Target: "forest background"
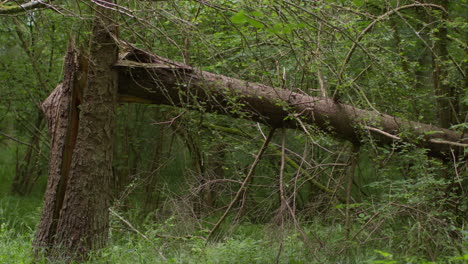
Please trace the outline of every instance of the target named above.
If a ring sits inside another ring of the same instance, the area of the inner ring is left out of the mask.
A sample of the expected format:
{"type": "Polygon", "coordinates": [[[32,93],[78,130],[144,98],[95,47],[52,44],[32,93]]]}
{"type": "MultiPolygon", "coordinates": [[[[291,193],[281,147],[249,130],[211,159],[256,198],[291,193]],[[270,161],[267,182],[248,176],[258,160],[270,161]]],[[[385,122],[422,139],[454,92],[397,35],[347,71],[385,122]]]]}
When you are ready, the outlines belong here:
{"type": "MultiPolygon", "coordinates": [[[[271,128],[250,118],[241,99],[226,91],[226,109],[221,113],[208,113],[203,103],[178,106],[121,103],[117,110],[108,246],[91,252],[87,261],[93,263],[462,263],[468,259],[466,144],[458,143],[443,157],[433,157],[417,144],[422,139],[411,135],[412,131],[400,131],[392,144],[381,145],[369,134],[369,128],[355,127],[362,136],[357,144],[337,138],[336,134],[304,122],[298,129],[271,128]]],[[[400,1],[383,0],[301,1],[248,0],[198,1],[169,1],[119,1],[111,8],[119,27],[119,38],[143,50],[210,72],[322,98],[372,111],[453,130],[464,136],[467,129],[468,81],[468,4],[466,0],[400,1]]],[[[36,9],[17,10],[18,1],[1,1],[0,7],[0,93],[0,263],[30,263],[34,260],[33,240],[40,217],[47,180],[50,144],[46,121],[40,105],[63,79],[64,60],[70,37],[74,38],[78,46],[86,46],[90,38],[95,10],[102,1],[53,1],[36,9]]],[[[292,113],[287,118],[300,120],[300,113],[292,113]]]]}

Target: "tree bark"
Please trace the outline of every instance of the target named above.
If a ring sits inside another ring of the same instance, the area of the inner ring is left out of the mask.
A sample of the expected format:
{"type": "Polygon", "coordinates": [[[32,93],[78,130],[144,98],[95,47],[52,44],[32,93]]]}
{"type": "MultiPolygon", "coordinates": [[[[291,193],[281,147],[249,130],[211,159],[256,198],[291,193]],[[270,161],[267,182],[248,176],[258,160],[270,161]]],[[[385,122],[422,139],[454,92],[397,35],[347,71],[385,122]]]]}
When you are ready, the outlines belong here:
{"type": "Polygon", "coordinates": [[[65,82],[43,103],[51,132],[52,142],[48,187],[46,191],[44,208],[34,244],[36,248],[45,248],[52,258],[65,258],[69,260],[80,260],[85,258],[90,250],[104,246],[108,236],[110,196],[109,183],[112,171],[113,141],[117,92],[117,74],[112,65],[116,62],[118,49],[114,39],[117,29],[110,19],[111,11],[104,7],[97,7],[90,46],[89,61],[80,64],[79,70],[77,66],[76,55],[73,51],[73,47],[69,48],[65,70],[65,82]]]}
{"type": "Polygon", "coordinates": [[[67,183],[68,174],[72,155],[76,140],[78,120],[77,84],[75,76],[77,67],[76,55],[74,51],[73,41],[70,41],[64,65],[64,80],[43,103],[42,107],[48,123],[48,127],[51,140],[48,183],[44,199],[44,205],[40,222],[36,234],[34,242],[34,247],[38,250],[53,248],[55,235],[57,231],[57,222],[59,218],[59,214],[62,207],[65,187],[67,183]]]}
{"type": "MultiPolygon", "coordinates": [[[[433,75],[433,81],[435,93],[437,98],[439,125],[444,128],[448,128],[456,123],[457,112],[459,104],[456,89],[448,80],[448,74],[449,74],[447,62],[449,61],[449,55],[447,47],[448,45],[448,31],[446,25],[441,25],[435,32],[434,50],[432,55],[433,75]]],[[[442,13],[442,23],[444,23],[448,20],[449,0],[435,0],[434,3],[443,7],[447,11],[442,13]]]]}
{"type": "Polygon", "coordinates": [[[360,109],[349,105],[338,103],[328,98],[313,97],[288,90],[274,88],[263,85],[202,71],[184,64],[154,55],[129,46],[130,51],[120,56],[120,60],[115,65],[119,72],[119,102],[131,102],[164,104],[224,114],[259,121],[275,127],[304,128],[304,124],[310,124],[321,130],[343,139],[359,144],[370,135],[377,144],[391,144],[405,141],[414,143],[418,146],[428,149],[428,155],[444,158],[451,158],[451,150],[459,151],[467,147],[468,140],[463,138],[460,133],[428,124],[410,121],[381,113],[360,109]]]}

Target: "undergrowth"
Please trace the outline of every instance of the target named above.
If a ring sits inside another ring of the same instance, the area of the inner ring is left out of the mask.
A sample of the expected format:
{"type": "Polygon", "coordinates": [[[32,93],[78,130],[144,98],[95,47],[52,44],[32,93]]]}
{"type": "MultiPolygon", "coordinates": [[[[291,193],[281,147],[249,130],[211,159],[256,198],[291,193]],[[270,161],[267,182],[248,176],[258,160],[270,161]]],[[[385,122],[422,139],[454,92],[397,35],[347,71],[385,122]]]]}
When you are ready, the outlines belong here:
{"type": "MultiPolygon", "coordinates": [[[[88,263],[257,263],[276,263],[279,257],[279,263],[464,263],[468,258],[466,250],[467,232],[463,233],[464,237],[458,248],[449,237],[443,237],[436,232],[432,234],[434,239],[438,240],[443,248],[431,261],[422,244],[420,248],[411,240],[423,239],[430,234],[421,234],[424,230],[421,223],[402,218],[400,223],[394,222],[363,229],[365,222],[360,225],[358,220],[352,227],[355,233],[360,232],[353,240],[345,238],[345,227],[337,221],[333,223],[328,220],[316,220],[304,223],[302,231],[309,239],[305,240],[303,234],[291,226],[281,229],[275,224],[257,224],[241,223],[230,233],[223,236],[218,241],[207,243],[201,238],[207,234],[205,230],[196,231],[189,235],[180,235],[181,227],[189,227],[194,225],[195,219],[185,220],[174,217],[168,218],[160,224],[144,223],[133,226],[128,220],[122,221],[123,216],[132,212],[122,212],[119,219],[114,214],[111,218],[110,244],[105,248],[93,253],[88,263]],[[446,254],[439,254],[445,250],[446,254]]],[[[35,228],[40,214],[40,202],[14,197],[5,196],[0,199],[0,263],[33,263],[32,245],[35,228]]],[[[48,263],[44,259],[35,263],[48,263]]]]}
{"type": "MultiPolygon", "coordinates": [[[[372,194],[358,203],[330,205],[326,212],[319,214],[298,215],[299,228],[291,223],[280,226],[274,221],[252,222],[244,221],[239,223],[229,217],[216,241],[206,243],[204,239],[220,215],[214,215],[204,219],[195,218],[184,212],[184,208],[177,210],[183,203],[176,199],[168,203],[172,209],[143,216],[140,208],[124,209],[117,204],[111,213],[110,239],[107,247],[92,253],[87,263],[133,263],[305,263],[364,263],[371,264],[412,263],[416,264],[439,263],[466,263],[468,259],[468,233],[465,228],[466,220],[461,218],[466,210],[466,198],[446,191],[454,183],[462,186],[462,182],[448,181],[437,176],[435,170],[436,164],[419,168],[414,166],[407,172],[419,177],[391,179],[394,171],[381,169],[383,180],[365,184],[365,191],[372,194]],[[351,227],[346,228],[344,212],[349,205],[351,227]],[[455,210],[446,204],[458,204],[455,210]]],[[[7,194],[15,168],[13,155],[2,155],[3,164],[0,168],[0,263],[50,263],[45,259],[34,260],[32,244],[42,205],[42,197],[34,194],[26,197],[14,196],[7,194]]]]}

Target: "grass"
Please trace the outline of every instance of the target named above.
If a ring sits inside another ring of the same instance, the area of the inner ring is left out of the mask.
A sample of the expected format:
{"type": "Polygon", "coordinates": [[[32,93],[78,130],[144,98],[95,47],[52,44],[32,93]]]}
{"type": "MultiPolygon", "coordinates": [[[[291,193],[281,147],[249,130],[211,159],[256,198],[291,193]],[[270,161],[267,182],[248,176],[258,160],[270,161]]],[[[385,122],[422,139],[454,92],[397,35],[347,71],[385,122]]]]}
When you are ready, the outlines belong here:
{"type": "MultiPolygon", "coordinates": [[[[105,248],[93,253],[88,263],[133,263],[266,263],[276,263],[280,242],[281,233],[283,238],[279,263],[462,263],[467,260],[468,255],[458,254],[442,256],[431,262],[422,254],[410,255],[402,248],[397,252],[395,243],[401,243],[407,238],[404,233],[397,234],[389,233],[389,238],[361,244],[344,239],[344,227],[338,223],[314,222],[304,225],[304,231],[311,239],[313,234],[322,240],[322,246],[315,240],[305,243],[300,233],[289,227],[280,232],[279,227],[271,224],[264,225],[244,223],[240,225],[230,234],[225,236],[216,242],[205,244],[204,240],[197,238],[177,237],[176,231],[182,226],[191,224],[176,218],[171,218],[160,224],[153,224],[150,229],[142,229],[147,239],[129,229],[126,224],[112,216],[112,221],[109,245],[105,248]],[[167,234],[172,237],[160,237],[167,234]]],[[[40,202],[16,197],[5,196],[0,199],[0,263],[33,263],[31,243],[39,216],[40,202]]],[[[382,232],[391,232],[391,227],[387,229],[382,232]]],[[[204,235],[202,231],[193,235],[204,235]]],[[[356,224],[355,230],[360,227],[356,224]]],[[[39,262],[46,263],[45,259],[39,262]]]]}
{"type": "MultiPolygon", "coordinates": [[[[207,236],[207,230],[198,227],[208,225],[204,221],[188,217],[184,214],[173,213],[171,217],[157,220],[152,217],[141,219],[141,215],[137,208],[117,213],[132,223],[145,237],[136,233],[117,217],[111,214],[111,226],[109,243],[106,248],[93,252],[88,263],[104,264],[111,263],[115,264],[166,263],[277,263],[304,263],[366,263],[371,264],[412,263],[416,264],[433,263],[466,263],[468,256],[467,248],[468,234],[467,230],[457,230],[462,238],[451,238],[451,230],[445,230],[429,220],[428,216],[419,214],[393,206],[388,201],[380,203],[356,205],[362,212],[352,218],[351,234],[360,233],[353,239],[347,239],[342,213],[343,207],[337,207],[310,219],[301,219],[304,234],[310,239],[305,241],[301,232],[291,226],[282,229],[277,225],[271,223],[255,224],[243,222],[234,227],[226,223],[224,235],[217,241],[208,243],[198,237],[207,236]]],[[[11,177],[15,171],[14,149],[0,152],[1,163],[0,168],[0,254],[0,263],[33,263],[32,243],[42,204],[42,196],[35,194],[25,197],[12,196],[8,194],[11,177]]],[[[424,181],[415,182],[412,193],[417,194],[419,189],[425,190],[440,183],[428,178],[424,181]]],[[[401,200],[405,205],[414,207],[418,204],[424,204],[428,202],[422,198],[412,204],[408,201],[401,200]]],[[[395,195],[390,198],[394,202],[408,197],[395,195]]],[[[408,182],[402,182],[400,188],[407,188],[408,182]]],[[[44,259],[34,263],[49,263],[44,259]]],[[[205,219],[214,222],[215,218],[205,219]]],[[[383,182],[382,186],[389,186],[383,182]]]]}

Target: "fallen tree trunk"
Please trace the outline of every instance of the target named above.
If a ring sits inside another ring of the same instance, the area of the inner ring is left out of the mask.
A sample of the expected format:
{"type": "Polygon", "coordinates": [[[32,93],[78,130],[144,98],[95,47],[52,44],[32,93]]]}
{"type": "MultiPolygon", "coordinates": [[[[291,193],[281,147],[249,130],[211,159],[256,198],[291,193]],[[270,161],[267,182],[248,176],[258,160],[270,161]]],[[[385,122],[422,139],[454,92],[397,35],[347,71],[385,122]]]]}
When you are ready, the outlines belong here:
{"type": "Polygon", "coordinates": [[[282,89],[278,89],[263,85],[202,71],[183,64],[145,52],[141,50],[132,48],[130,52],[122,54],[116,66],[119,72],[119,94],[121,102],[133,102],[163,104],[225,114],[255,120],[276,127],[303,128],[305,124],[311,124],[322,130],[359,145],[368,134],[380,144],[390,144],[401,141],[410,141],[420,147],[428,149],[428,154],[436,157],[451,158],[451,151],[459,152],[468,146],[468,139],[461,134],[454,131],[437,127],[432,125],[411,121],[372,111],[363,110],[352,106],[335,102],[328,98],[313,97],[282,89]]]}

